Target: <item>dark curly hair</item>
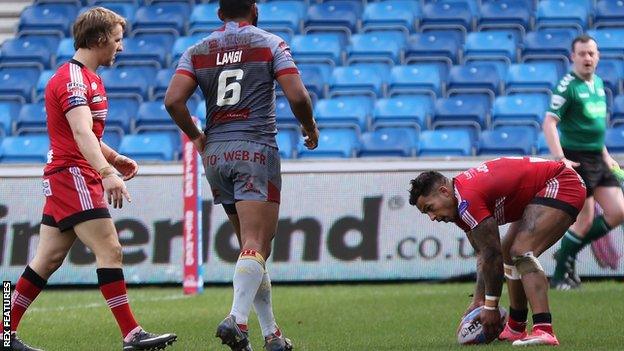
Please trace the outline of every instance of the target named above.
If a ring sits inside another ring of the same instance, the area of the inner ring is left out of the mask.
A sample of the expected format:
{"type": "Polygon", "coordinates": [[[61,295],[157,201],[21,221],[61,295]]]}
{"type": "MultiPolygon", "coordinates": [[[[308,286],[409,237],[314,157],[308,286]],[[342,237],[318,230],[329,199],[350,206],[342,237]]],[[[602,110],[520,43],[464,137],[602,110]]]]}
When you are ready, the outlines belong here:
{"type": "Polygon", "coordinates": [[[411,185],[409,203],[414,206],[416,205],[417,201],[420,196],[427,196],[442,183],[446,182],[447,178],[439,172],[433,171],[426,171],[428,172],[423,172],[416,178],[410,181],[411,185]]]}
{"type": "Polygon", "coordinates": [[[219,0],[219,7],[224,17],[229,18],[235,18],[246,17],[250,13],[252,6],[257,2],[254,0],[219,0]]]}

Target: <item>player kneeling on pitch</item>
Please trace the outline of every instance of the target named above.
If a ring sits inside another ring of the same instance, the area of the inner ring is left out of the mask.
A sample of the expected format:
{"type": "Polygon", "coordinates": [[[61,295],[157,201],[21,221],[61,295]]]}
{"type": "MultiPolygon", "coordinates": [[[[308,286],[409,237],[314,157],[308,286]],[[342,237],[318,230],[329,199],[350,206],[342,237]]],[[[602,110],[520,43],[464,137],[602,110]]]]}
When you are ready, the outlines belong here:
{"type": "Polygon", "coordinates": [[[498,158],[466,171],[451,179],[435,171],[422,172],[416,179],[411,180],[410,203],[433,220],[454,223],[466,232],[468,238],[477,253],[477,282],[473,300],[466,313],[483,305],[479,318],[488,343],[496,338],[513,342],[513,346],[536,345],[559,345],[552,327],[552,320],[547,297],[548,283],[538,257],[561,238],[567,229],[575,220],[584,203],[586,191],[584,183],[575,171],[566,167],[564,163],[529,157],[519,158],[498,158]],[[502,289],[503,274],[507,279],[510,300],[509,319],[502,331],[498,304],[502,289]],[[533,330],[528,336],[525,330],[528,312],[527,299],[533,314],[533,330]],[[501,242],[498,226],[511,222],[507,233],[501,242]]]}

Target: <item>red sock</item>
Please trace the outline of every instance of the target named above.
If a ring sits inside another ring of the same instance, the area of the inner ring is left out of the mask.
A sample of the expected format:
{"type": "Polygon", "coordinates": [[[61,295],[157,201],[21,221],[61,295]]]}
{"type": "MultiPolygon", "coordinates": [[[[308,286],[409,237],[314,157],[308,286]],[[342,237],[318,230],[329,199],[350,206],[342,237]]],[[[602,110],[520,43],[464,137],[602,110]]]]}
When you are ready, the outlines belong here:
{"type": "Polygon", "coordinates": [[[42,278],[33,270],[28,266],[26,266],[25,270],[17,282],[11,301],[11,318],[10,331],[14,333],[17,329],[23,314],[45,286],[47,281],[42,278]]]}
{"type": "Polygon", "coordinates": [[[120,328],[123,337],[125,338],[127,334],[138,326],[128,303],[125,281],[123,277],[123,271],[119,268],[102,268],[97,270],[99,287],[120,328]]]}
{"type": "Polygon", "coordinates": [[[554,332],[551,323],[542,323],[538,324],[534,324],[533,326],[533,329],[539,329],[548,333],[551,335],[554,335],[554,332]]]}
{"type": "Polygon", "coordinates": [[[519,322],[514,320],[510,317],[508,320],[508,324],[510,328],[514,331],[518,332],[522,333],[521,332],[525,331],[526,327],[526,321],[522,322],[519,322]]]}
{"type": "Polygon", "coordinates": [[[248,332],[248,326],[245,324],[237,324],[237,325],[241,331],[246,332],[248,332]]]}

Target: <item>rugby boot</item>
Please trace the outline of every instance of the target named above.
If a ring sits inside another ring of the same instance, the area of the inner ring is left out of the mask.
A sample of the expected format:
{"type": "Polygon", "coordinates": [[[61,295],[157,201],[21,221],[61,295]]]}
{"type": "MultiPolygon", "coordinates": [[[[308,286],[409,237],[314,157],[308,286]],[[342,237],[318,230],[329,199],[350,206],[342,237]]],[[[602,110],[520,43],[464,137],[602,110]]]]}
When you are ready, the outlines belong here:
{"type": "Polygon", "coordinates": [[[155,334],[147,332],[142,329],[134,334],[131,340],[127,342],[125,340],[123,343],[123,351],[140,350],[159,350],[164,349],[175,342],[177,338],[176,334],[171,333],[161,334],[155,334]]]}
{"type": "Polygon", "coordinates": [[[267,351],[289,351],[293,350],[293,345],[290,339],[286,338],[282,335],[278,336],[274,333],[264,338],[265,340],[264,349],[267,351]]]}
{"type": "Polygon", "coordinates": [[[507,341],[511,342],[525,338],[528,335],[525,329],[522,332],[516,331],[510,327],[508,323],[506,323],[504,328],[500,335],[498,337],[499,340],[503,341],[507,341]]]}
{"type": "Polygon", "coordinates": [[[216,336],[222,340],[222,344],[225,344],[230,347],[232,351],[253,351],[248,339],[248,333],[241,330],[237,324],[233,315],[230,315],[223,320],[218,326],[216,332],[216,336]]]}
{"type": "Polygon", "coordinates": [[[539,345],[558,346],[559,342],[556,336],[545,331],[540,329],[533,328],[531,334],[522,339],[514,341],[512,344],[514,346],[532,346],[539,345]]]}
{"type": "Polygon", "coordinates": [[[35,348],[32,347],[24,343],[16,334],[17,333],[12,333],[11,336],[10,340],[11,350],[16,351],[43,351],[43,350],[35,348]]]}

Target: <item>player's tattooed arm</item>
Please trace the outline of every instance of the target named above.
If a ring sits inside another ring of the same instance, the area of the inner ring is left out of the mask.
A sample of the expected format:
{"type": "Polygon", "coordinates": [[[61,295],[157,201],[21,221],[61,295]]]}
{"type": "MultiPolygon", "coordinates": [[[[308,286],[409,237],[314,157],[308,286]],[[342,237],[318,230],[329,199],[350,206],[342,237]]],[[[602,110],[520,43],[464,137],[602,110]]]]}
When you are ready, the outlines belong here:
{"type": "Polygon", "coordinates": [[[480,253],[472,237],[472,233],[468,231],[467,237],[471,245],[475,251],[477,256],[476,277],[476,281],[475,288],[474,292],[472,296],[472,301],[466,311],[464,315],[468,313],[474,309],[484,304],[485,296],[485,288],[483,276],[482,271],[482,261],[480,253]]]}
{"type": "Polygon", "coordinates": [[[504,273],[502,251],[497,222],[493,217],[489,217],[477,225],[472,231],[470,236],[470,240],[478,253],[478,267],[477,286],[478,290],[479,280],[482,279],[484,295],[501,296],[504,273]]]}

